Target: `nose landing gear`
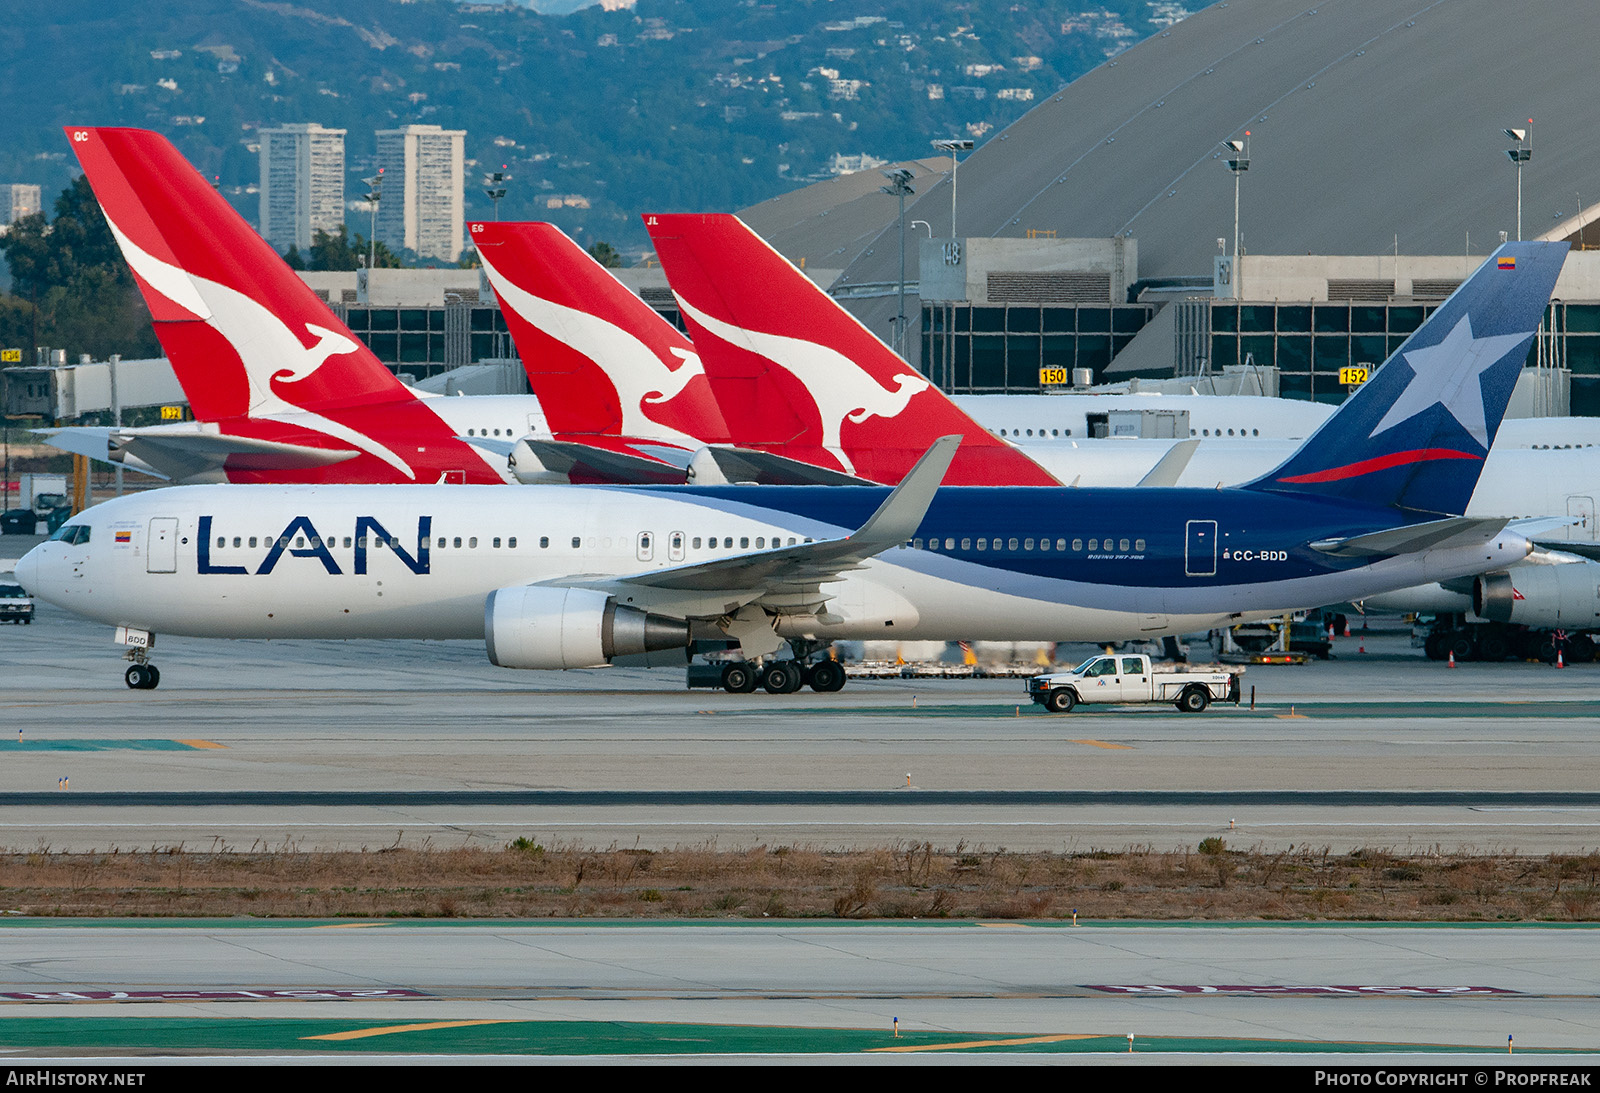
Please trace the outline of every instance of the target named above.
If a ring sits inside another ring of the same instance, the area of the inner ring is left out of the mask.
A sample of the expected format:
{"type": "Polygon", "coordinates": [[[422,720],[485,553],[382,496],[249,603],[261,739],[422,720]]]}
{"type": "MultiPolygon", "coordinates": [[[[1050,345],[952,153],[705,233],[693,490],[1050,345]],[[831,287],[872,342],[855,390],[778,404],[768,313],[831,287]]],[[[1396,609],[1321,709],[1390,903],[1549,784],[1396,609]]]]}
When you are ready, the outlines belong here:
{"type": "Polygon", "coordinates": [[[131,647],[124,653],[124,659],[131,662],[124,675],[127,686],[131,689],[156,689],[160,680],[160,672],[153,664],[149,663],[146,648],[140,647],[131,647]]]}

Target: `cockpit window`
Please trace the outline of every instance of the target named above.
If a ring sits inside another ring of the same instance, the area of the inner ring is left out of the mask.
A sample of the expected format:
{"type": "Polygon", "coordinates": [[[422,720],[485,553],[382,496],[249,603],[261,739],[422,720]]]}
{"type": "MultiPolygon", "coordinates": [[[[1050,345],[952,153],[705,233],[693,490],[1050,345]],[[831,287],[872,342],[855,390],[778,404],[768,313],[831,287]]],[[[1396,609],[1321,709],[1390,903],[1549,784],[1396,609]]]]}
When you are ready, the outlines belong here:
{"type": "Polygon", "coordinates": [[[75,545],[87,544],[90,540],[91,529],[87,524],[65,524],[49,537],[49,541],[60,541],[75,545]]]}

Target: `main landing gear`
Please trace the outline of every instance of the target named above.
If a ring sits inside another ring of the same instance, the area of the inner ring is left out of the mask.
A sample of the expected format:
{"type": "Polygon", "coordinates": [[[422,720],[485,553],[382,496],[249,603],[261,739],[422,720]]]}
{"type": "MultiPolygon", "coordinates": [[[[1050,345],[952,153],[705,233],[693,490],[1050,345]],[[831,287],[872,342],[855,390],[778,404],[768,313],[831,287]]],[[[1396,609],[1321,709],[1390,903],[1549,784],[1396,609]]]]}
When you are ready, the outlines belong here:
{"type": "Polygon", "coordinates": [[[808,666],[797,660],[779,660],[760,665],[750,662],[733,662],[724,667],[722,674],[722,688],[731,694],[751,694],[758,686],[773,694],[792,694],[808,684],[816,692],[835,692],[843,688],[847,678],[842,663],[826,658],[808,666]]]}

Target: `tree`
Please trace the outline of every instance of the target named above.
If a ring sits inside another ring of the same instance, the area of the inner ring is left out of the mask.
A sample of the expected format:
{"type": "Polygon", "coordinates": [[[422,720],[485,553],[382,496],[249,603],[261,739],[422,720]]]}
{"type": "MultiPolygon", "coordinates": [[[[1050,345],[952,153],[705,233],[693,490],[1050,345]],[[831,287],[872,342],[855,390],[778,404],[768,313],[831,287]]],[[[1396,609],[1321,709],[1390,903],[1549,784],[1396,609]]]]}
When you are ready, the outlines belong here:
{"type": "Polygon", "coordinates": [[[128,357],[153,356],[159,353],[149,314],[85,176],[80,176],[56,199],[51,222],[41,212],[18,221],[0,242],[13,275],[13,297],[0,302],[8,345],[33,344],[34,330],[40,344],[67,349],[69,355],[86,352],[100,359],[116,352],[128,357]]]}
{"type": "Polygon", "coordinates": [[[310,251],[309,269],[317,271],[345,271],[361,269],[370,253],[374,255],[374,268],[401,268],[401,263],[386,244],[381,241],[372,246],[361,234],[349,238],[347,225],[341,225],[338,234],[334,236],[320,230],[315,233],[310,251]]]}
{"type": "Polygon", "coordinates": [[[293,270],[303,272],[306,268],[306,263],[298,248],[297,244],[292,243],[284,256],[285,263],[293,270]]]}
{"type": "Polygon", "coordinates": [[[602,266],[608,268],[622,268],[624,264],[621,254],[609,243],[604,241],[598,241],[588,249],[588,253],[602,266]]]}

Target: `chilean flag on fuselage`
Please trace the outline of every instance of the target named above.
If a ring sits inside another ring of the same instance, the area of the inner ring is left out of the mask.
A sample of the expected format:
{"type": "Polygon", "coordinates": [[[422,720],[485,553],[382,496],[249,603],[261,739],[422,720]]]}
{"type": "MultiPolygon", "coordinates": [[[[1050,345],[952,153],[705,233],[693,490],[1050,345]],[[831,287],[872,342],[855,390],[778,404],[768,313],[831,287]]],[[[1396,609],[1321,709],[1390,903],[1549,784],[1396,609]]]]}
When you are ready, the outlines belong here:
{"type": "Polygon", "coordinates": [[[1384,363],[1380,369],[1281,466],[1242,488],[1263,491],[1297,493],[1394,507],[1419,513],[1464,514],[1565,260],[1568,243],[1518,242],[1502,244],[1384,363]]]}

